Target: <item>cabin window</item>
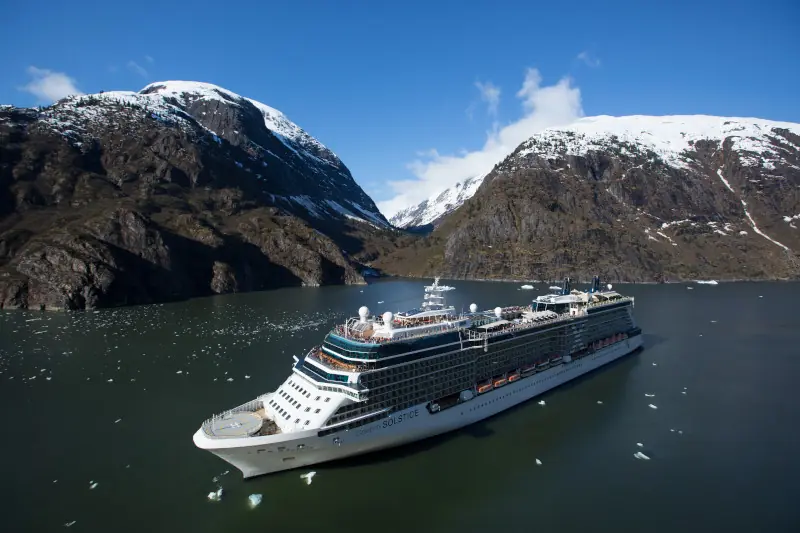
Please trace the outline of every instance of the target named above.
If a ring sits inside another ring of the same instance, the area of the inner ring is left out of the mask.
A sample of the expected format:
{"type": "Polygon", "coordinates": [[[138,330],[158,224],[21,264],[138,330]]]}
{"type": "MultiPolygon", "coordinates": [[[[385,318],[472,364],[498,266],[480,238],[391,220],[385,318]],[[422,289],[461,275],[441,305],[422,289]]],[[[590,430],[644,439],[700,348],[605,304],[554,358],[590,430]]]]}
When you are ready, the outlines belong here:
{"type": "Polygon", "coordinates": [[[326,397],[325,400],[326,403],[330,401],[330,397],[326,397]]]}
{"type": "Polygon", "coordinates": [[[314,413],[317,414],[322,410],[320,409],[319,408],[315,410],[314,413]]]}
{"type": "Polygon", "coordinates": [[[309,412],[311,408],[310,407],[306,407],[305,412],[309,412]]]}

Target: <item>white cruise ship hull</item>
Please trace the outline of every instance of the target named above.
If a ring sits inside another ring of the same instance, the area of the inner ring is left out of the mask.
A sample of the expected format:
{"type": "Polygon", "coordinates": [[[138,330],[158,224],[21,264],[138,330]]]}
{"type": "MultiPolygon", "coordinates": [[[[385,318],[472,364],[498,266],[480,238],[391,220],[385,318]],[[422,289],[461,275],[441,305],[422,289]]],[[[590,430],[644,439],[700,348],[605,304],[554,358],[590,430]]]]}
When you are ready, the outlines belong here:
{"type": "Polygon", "coordinates": [[[319,437],[317,429],[269,436],[231,439],[209,439],[200,428],[195,434],[194,441],[197,446],[213,453],[242,471],[245,478],[322,463],[401,445],[445,433],[490,417],[615,360],[639,348],[643,344],[640,334],[601,349],[578,360],[562,364],[476,396],[470,400],[433,414],[426,409],[427,402],[394,413],[390,416],[351,430],[319,437]]]}

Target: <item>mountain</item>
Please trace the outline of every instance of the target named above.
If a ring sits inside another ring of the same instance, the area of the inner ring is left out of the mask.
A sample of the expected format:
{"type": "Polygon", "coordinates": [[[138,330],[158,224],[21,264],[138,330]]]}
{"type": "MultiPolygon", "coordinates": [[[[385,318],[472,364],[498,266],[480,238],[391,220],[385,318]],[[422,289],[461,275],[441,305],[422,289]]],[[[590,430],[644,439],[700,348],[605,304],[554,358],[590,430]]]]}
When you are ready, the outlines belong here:
{"type": "Polygon", "coordinates": [[[557,279],[567,275],[587,280],[595,273],[615,280],[646,281],[711,278],[730,279],[796,278],[800,275],[800,222],[800,130],[799,124],[754,119],[702,116],[618,117],[601,116],[582,119],[567,127],[545,130],[529,138],[491,171],[473,196],[439,222],[431,235],[381,259],[379,266],[401,275],[431,275],[435,273],[454,278],[557,279]]]}
{"type": "Polygon", "coordinates": [[[466,200],[474,195],[486,176],[486,172],[458,183],[442,192],[432,196],[419,204],[400,211],[390,218],[389,222],[396,227],[410,230],[427,227],[432,228],[439,224],[442,218],[462,205],[466,200]]]}
{"type": "Polygon", "coordinates": [[[391,227],[373,202],[355,182],[346,166],[334,153],[277,110],[214,85],[195,82],[171,81],[150,84],[138,93],[118,91],[66,98],[48,107],[31,109],[0,106],[0,308],[87,308],[148,302],[288,285],[314,285],[330,283],[362,283],[360,256],[377,254],[369,241],[391,227]]]}

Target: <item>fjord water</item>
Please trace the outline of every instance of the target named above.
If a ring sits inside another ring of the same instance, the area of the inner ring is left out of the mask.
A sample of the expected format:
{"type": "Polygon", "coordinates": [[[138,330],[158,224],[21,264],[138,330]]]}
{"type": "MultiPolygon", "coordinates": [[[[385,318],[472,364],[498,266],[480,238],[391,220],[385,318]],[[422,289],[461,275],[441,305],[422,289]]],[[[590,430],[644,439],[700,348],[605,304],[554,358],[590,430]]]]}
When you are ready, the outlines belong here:
{"type": "MultiPolygon", "coordinates": [[[[293,358],[319,342],[327,329],[367,304],[374,313],[418,306],[424,280],[388,280],[361,287],[297,288],[85,313],[4,312],[0,314],[0,413],[4,425],[0,442],[2,529],[6,531],[55,531],[74,521],[69,531],[186,531],[201,532],[378,530],[383,531],[665,531],[796,531],[800,518],[794,499],[800,470],[800,402],[795,398],[800,370],[800,283],[619,285],[620,291],[636,297],[635,314],[645,333],[645,349],[543,396],[545,407],[533,401],[463,430],[397,449],[312,468],[318,472],[310,486],[299,478],[308,468],[243,481],[240,472],[192,444],[191,436],[205,418],[275,388],[288,374],[293,358]],[[225,491],[221,502],[210,503],[205,496],[216,487],[215,476],[225,491]],[[249,509],[247,495],[264,494],[260,507],[249,509]],[[650,457],[649,461],[634,458],[638,450],[650,457]]],[[[476,301],[481,308],[527,303],[547,286],[538,282],[534,291],[519,290],[520,283],[459,282],[448,296],[458,309],[476,301]]]]}

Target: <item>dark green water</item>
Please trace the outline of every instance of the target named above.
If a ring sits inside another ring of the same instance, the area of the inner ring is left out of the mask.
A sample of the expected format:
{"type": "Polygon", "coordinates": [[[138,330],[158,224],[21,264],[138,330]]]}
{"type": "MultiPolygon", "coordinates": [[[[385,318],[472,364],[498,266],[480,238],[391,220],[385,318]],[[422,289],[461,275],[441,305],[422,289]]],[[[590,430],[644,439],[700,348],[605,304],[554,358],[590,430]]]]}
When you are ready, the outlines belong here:
{"type": "MultiPolygon", "coordinates": [[[[0,312],[0,443],[2,531],[62,531],[66,522],[77,521],[68,531],[170,532],[347,531],[351,530],[465,532],[479,531],[550,532],[799,531],[796,482],[800,475],[800,404],[795,393],[800,383],[800,284],[737,284],[713,286],[618,286],[621,291],[636,297],[635,316],[645,332],[645,350],[545,395],[544,408],[533,401],[464,430],[392,451],[314,467],[318,473],[310,486],[299,479],[304,469],[243,481],[240,473],[211,454],[194,448],[191,437],[204,418],[275,388],[289,373],[292,358],[319,342],[326,329],[366,304],[375,312],[416,307],[422,299],[422,281],[385,281],[365,287],[302,288],[90,313],[0,312]],[[223,501],[211,504],[205,497],[215,486],[211,479],[226,471],[223,501]],[[263,493],[263,504],[251,511],[246,497],[263,493]],[[651,461],[634,459],[638,441],[651,461]]],[[[458,289],[448,296],[459,308],[475,301],[482,308],[527,303],[540,291],[520,291],[517,284],[454,282],[458,289]]]]}

